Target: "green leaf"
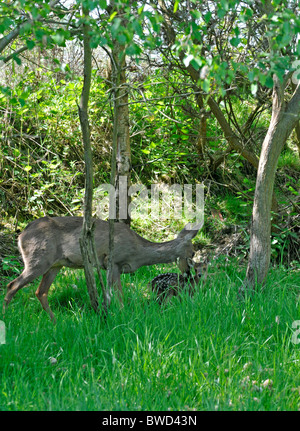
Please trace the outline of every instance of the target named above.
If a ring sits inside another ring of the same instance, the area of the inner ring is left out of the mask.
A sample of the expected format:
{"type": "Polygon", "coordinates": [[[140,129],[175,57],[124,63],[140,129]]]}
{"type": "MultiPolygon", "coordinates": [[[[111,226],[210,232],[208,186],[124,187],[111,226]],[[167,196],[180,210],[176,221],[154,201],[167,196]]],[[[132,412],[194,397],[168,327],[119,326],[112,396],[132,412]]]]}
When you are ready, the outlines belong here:
{"type": "Polygon", "coordinates": [[[35,42],[31,40],[26,40],[26,44],[28,49],[31,50],[35,47],[35,42]]]}
{"type": "Polygon", "coordinates": [[[11,87],[4,87],[0,86],[0,90],[2,94],[3,93],[5,95],[10,97],[12,93],[11,89],[9,88],[11,87]]]}
{"type": "Polygon", "coordinates": [[[207,13],[203,15],[204,20],[206,23],[210,23],[209,22],[211,18],[212,14],[211,12],[207,12],[207,13]]]}
{"type": "Polygon", "coordinates": [[[195,70],[199,70],[201,68],[202,64],[202,60],[197,58],[193,58],[191,62],[190,63],[193,67],[195,70]]]}
{"type": "Polygon", "coordinates": [[[21,106],[24,107],[26,105],[26,101],[22,98],[20,98],[18,99],[21,106]]]}
{"type": "Polygon", "coordinates": [[[201,17],[201,12],[197,10],[192,10],[191,13],[192,17],[196,19],[200,19],[201,17]]]}
{"type": "Polygon", "coordinates": [[[230,44],[235,47],[236,47],[240,44],[241,40],[239,37],[235,37],[230,39],[230,44]]]}
{"type": "Polygon", "coordinates": [[[121,22],[122,22],[120,18],[117,17],[114,21],[111,27],[111,33],[114,38],[117,36],[119,29],[120,25],[121,27],[121,22]]]}
{"type": "Polygon", "coordinates": [[[13,23],[13,22],[10,18],[6,17],[5,17],[1,19],[0,24],[0,33],[4,34],[6,30],[10,29],[9,28],[13,23]]]}
{"type": "Polygon", "coordinates": [[[24,167],[24,169],[27,173],[28,172],[33,168],[29,165],[28,165],[24,167]]]}
{"type": "Polygon", "coordinates": [[[22,63],[21,59],[16,55],[14,57],[13,55],[13,60],[19,65],[23,64],[22,63]]]}
{"type": "Polygon", "coordinates": [[[30,11],[32,17],[35,21],[37,19],[39,15],[39,11],[37,7],[33,6],[31,6],[30,11]]]}
{"type": "Polygon", "coordinates": [[[207,93],[209,92],[210,86],[210,80],[208,79],[204,79],[202,86],[204,91],[207,93]]]}
{"type": "Polygon", "coordinates": [[[120,44],[121,45],[125,45],[127,41],[127,38],[125,34],[123,33],[119,33],[121,34],[117,34],[116,38],[117,40],[120,44]]]}
{"type": "Polygon", "coordinates": [[[227,12],[225,9],[219,8],[217,12],[218,17],[222,19],[223,18],[224,18],[227,12]]]}
{"type": "Polygon", "coordinates": [[[65,39],[63,34],[62,33],[58,33],[53,35],[52,34],[52,39],[56,45],[61,46],[65,46],[65,39]]]}
{"type": "Polygon", "coordinates": [[[254,70],[250,70],[248,74],[248,78],[250,82],[253,82],[255,77],[255,73],[254,70]]]}
{"type": "Polygon", "coordinates": [[[245,8],[242,13],[241,16],[241,21],[243,22],[247,22],[251,17],[252,19],[253,13],[253,11],[251,9],[247,8],[245,8]]]}
{"type": "Polygon", "coordinates": [[[112,13],[109,19],[109,22],[111,22],[117,14],[119,12],[116,11],[112,13]]]}
{"type": "Polygon", "coordinates": [[[126,48],[126,54],[130,56],[140,55],[141,54],[141,50],[140,46],[134,43],[132,43],[127,47],[126,48]]]}
{"type": "Polygon", "coordinates": [[[142,39],[144,35],[142,26],[141,25],[139,21],[138,20],[134,20],[132,23],[132,26],[136,34],[140,36],[142,39]]]}
{"type": "Polygon", "coordinates": [[[156,17],[150,16],[149,15],[149,20],[155,33],[158,33],[160,30],[160,24],[157,20],[156,17]]]}

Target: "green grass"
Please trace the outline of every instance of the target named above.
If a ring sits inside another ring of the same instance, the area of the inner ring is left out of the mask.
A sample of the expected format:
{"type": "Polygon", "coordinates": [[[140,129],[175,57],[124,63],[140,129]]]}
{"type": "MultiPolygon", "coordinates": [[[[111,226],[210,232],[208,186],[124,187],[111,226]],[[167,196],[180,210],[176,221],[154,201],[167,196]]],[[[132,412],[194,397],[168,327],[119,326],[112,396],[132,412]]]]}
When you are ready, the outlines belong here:
{"type": "MultiPolygon", "coordinates": [[[[292,342],[292,322],[300,319],[299,272],[289,272],[283,269],[271,269],[266,288],[243,301],[238,300],[237,292],[246,270],[235,261],[227,263],[220,260],[212,265],[206,285],[200,287],[192,299],[185,293],[161,307],[147,293],[146,284],[158,271],[154,268],[142,268],[131,276],[124,276],[125,306],[121,311],[117,304],[112,304],[106,323],[90,309],[82,272],[65,272],[58,276],[50,293],[50,304],[57,318],[57,325],[53,326],[33,294],[33,286],[26,287],[17,294],[7,310],[5,318],[6,330],[6,344],[0,345],[0,410],[237,410],[298,410],[300,406],[300,345],[292,342]],[[51,358],[57,359],[52,365],[51,358]]],[[[5,296],[2,291],[0,307],[5,296]]]]}

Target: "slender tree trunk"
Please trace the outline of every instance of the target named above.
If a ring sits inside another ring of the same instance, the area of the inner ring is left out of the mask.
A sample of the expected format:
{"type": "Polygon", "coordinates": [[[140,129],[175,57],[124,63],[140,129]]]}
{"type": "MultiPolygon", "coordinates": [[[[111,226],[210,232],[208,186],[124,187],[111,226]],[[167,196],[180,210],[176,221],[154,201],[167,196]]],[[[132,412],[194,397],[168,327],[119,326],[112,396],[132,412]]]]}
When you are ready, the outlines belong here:
{"type": "Polygon", "coordinates": [[[257,282],[259,284],[265,280],[269,268],[271,248],[270,236],[271,232],[271,211],[272,199],[275,175],[279,156],[284,145],[288,137],[299,120],[300,116],[300,84],[296,89],[289,103],[286,105],[284,101],[284,84],[280,82],[278,78],[274,75],[273,101],[271,122],[266,136],[263,143],[259,162],[253,208],[251,228],[250,245],[250,252],[247,271],[246,282],[246,287],[254,288],[257,282]]]}
{"type": "Polygon", "coordinates": [[[131,184],[131,152],[130,145],[129,122],[128,93],[128,87],[126,81],[125,47],[116,41],[112,53],[114,66],[117,70],[114,76],[118,76],[117,80],[118,84],[118,94],[116,102],[118,106],[118,113],[116,118],[117,138],[116,167],[116,176],[115,180],[116,184],[116,209],[118,216],[118,221],[124,222],[130,225],[130,218],[128,212],[128,207],[130,203],[130,198],[128,195],[128,190],[131,184]]]}
{"type": "MultiPolygon", "coordinates": [[[[119,58],[119,51],[114,51],[112,54],[112,70],[113,92],[113,106],[114,110],[113,131],[112,153],[111,160],[111,167],[110,184],[116,189],[116,216],[118,219],[119,211],[118,187],[117,174],[117,155],[119,144],[119,132],[121,105],[120,89],[121,85],[121,73],[122,63],[119,58]]],[[[108,259],[107,282],[108,287],[111,291],[115,290],[113,283],[114,261],[114,228],[116,220],[110,217],[109,220],[109,254],[108,259]]],[[[122,298],[118,298],[122,301],[122,298]]]]}
{"type": "MultiPolygon", "coordinates": [[[[114,82],[113,93],[114,119],[113,126],[113,140],[112,144],[111,167],[110,184],[114,187],[116,187],[116,157],[118,141],[117,137],[118,133],[118,129],[119,103],[119,85],[120,75],[118,67],[113,67],[112,70],[113,84],[114,82]]],[[[110,216],[109,219],[109,252],[107,270],[107,283],[108,287],[112,292],[113,286],[113,272],[114,250],[114,229],[115,219],[110,216]]]]}
{"type": "MultiPolygon", "coordinates": [[[[130,219],[128,213],[128,189],[130,185],[131,157],[129,131],[128,89],[126,83],[126,76],[125,47],[115,40],[111,55],[111,63],[113,87],[113,102],[114,112],[113,135],[110,184],[116,189],[116,214],[117,220],[109,217],[109,250],[107,270],[107,286],[110,292],[115,289],[113,284],[114,262],[114,227],[116,221],[123,221],[130,224],[130,219]]],[[[119,10],[119,14],[122,20],[122,10],[119,10]]],[[[111,6],[113,10],[114,2],[111,1],[111,6]]],[[[126,25],[123,20],[122,25],[126,25]]],[[[122,302],[122,298],[118,299],[122,302]]]]}
{"type": "MultiPolygon", "coordinates": [[[[104,309],[107,313],[108,303],[107,305],[108,297],[105,290],[98,261],[94,239],[94,224],[92,218],[93,181],[92,152],[90,138],[90,131],[88,113],[88,107],[91,79],[91,52],[89,30],[88,22],[83,24],[84,60],[84,79],[80,102],[78,108],[82,134],[82,139],[84,147],[85,173],[85,191],[84,214],[83,225],[80,240],[80,246],[83,259],[86,282],[92,306],[95,312],[99,312],[99,305],[98,294],[93,269],[96,265],[104,297],[104,309]]],[[[83,8],[83,17],[88,20],[88,11],[83,8]]]]}

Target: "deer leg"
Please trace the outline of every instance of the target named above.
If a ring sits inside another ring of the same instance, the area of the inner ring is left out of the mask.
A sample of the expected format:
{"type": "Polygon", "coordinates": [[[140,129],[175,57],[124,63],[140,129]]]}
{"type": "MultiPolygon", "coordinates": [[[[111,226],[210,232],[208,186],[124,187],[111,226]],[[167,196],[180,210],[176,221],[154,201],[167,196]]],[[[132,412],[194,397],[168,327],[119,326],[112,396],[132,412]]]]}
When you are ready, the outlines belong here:
{"type": "MultiPolygon", "coordinates": [[[[115,265],[113,266],[112,275],[112,282],[113,286],[107,286],[109,290],[110,289],[113,287],[116,292],[116,295],[118,300],[123,307],[123,294],[121,281],[120,277],[120,273],[119,269],[117,265],[115,265]]],[[[109,280],[109,275],[107,270],[107,280],[109,280]]]]}
{"type": "Polygon", "coordinates": [[[117,297],[122,307],[124,305],[123,302],[124,297],[123,293],[122,286],[119,269],[118,268],[116,265],[114,268],[113,274],[113,278],[114,286],[116,287],[117,297]]]}
{"type": "Polygon", "coordinates": [[[27,284],[35,279],[35,276],[27,271],[24,270],[22,274],[7,285],[7,292],[4,300],[6,306],[10,303],[13,297],[17,292],[17,291],[23,287],[27,284]]]}
{"type": "Polygon", "coordinates": [[[60,269],[59,267],[54,267],[56,268],[51,268],[49,271],[44,274],[40,284],[38,288],[35,293],[41,304],[43,308],[49,315],[51,319],[54,324],[56,323],[56,320],[54,315],[50,308],[48,301],[48,292],[51,285],[60,269]]]}
{"type": "Polygon", "coordinates": [[[19,290],[42,274],[41,272],[33,270],[33,269],[28,267],[26,268],[25,266],[24,272],[23,270],[22,274],[12,281],[7,285],[7,291],[3,304],[3,315],[4,317],[6,308],[11,301],[14,296],[17,292],[19,290]]]}

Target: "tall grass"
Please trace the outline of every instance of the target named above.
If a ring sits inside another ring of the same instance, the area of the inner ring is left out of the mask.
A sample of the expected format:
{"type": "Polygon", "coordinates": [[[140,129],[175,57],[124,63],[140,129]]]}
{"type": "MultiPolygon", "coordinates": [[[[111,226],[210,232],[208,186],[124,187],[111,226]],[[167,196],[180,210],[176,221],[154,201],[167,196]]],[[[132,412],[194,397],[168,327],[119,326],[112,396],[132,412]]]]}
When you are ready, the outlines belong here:
{"type": "Polygon", "coordinates": [[[24,288],[15,297],[5,315],[6,333],[6,344],[0,345],[0,410],[296,410],[300,408],[300,345],[292,342],[292,322],[300,319],[299,272],[288,272],[282,268],[271,270],[266,287],[243,301],[239,300],[237,295],[245,270],[236,262],[219,261],[212,265],[205,285],[200,285],[192,299],[186,292],[161,307],[147,291],[147,283],[157,272],[156,268],[142,268],[133,275],[123,277],[125,304],[122,310],[113,302],[106,323],[90,309],[82,272],[64,272],[58,277],[50,294],[50,304],[57,318],[57,325],[53,326],[33,294],[33,286],[24,288]]]}

